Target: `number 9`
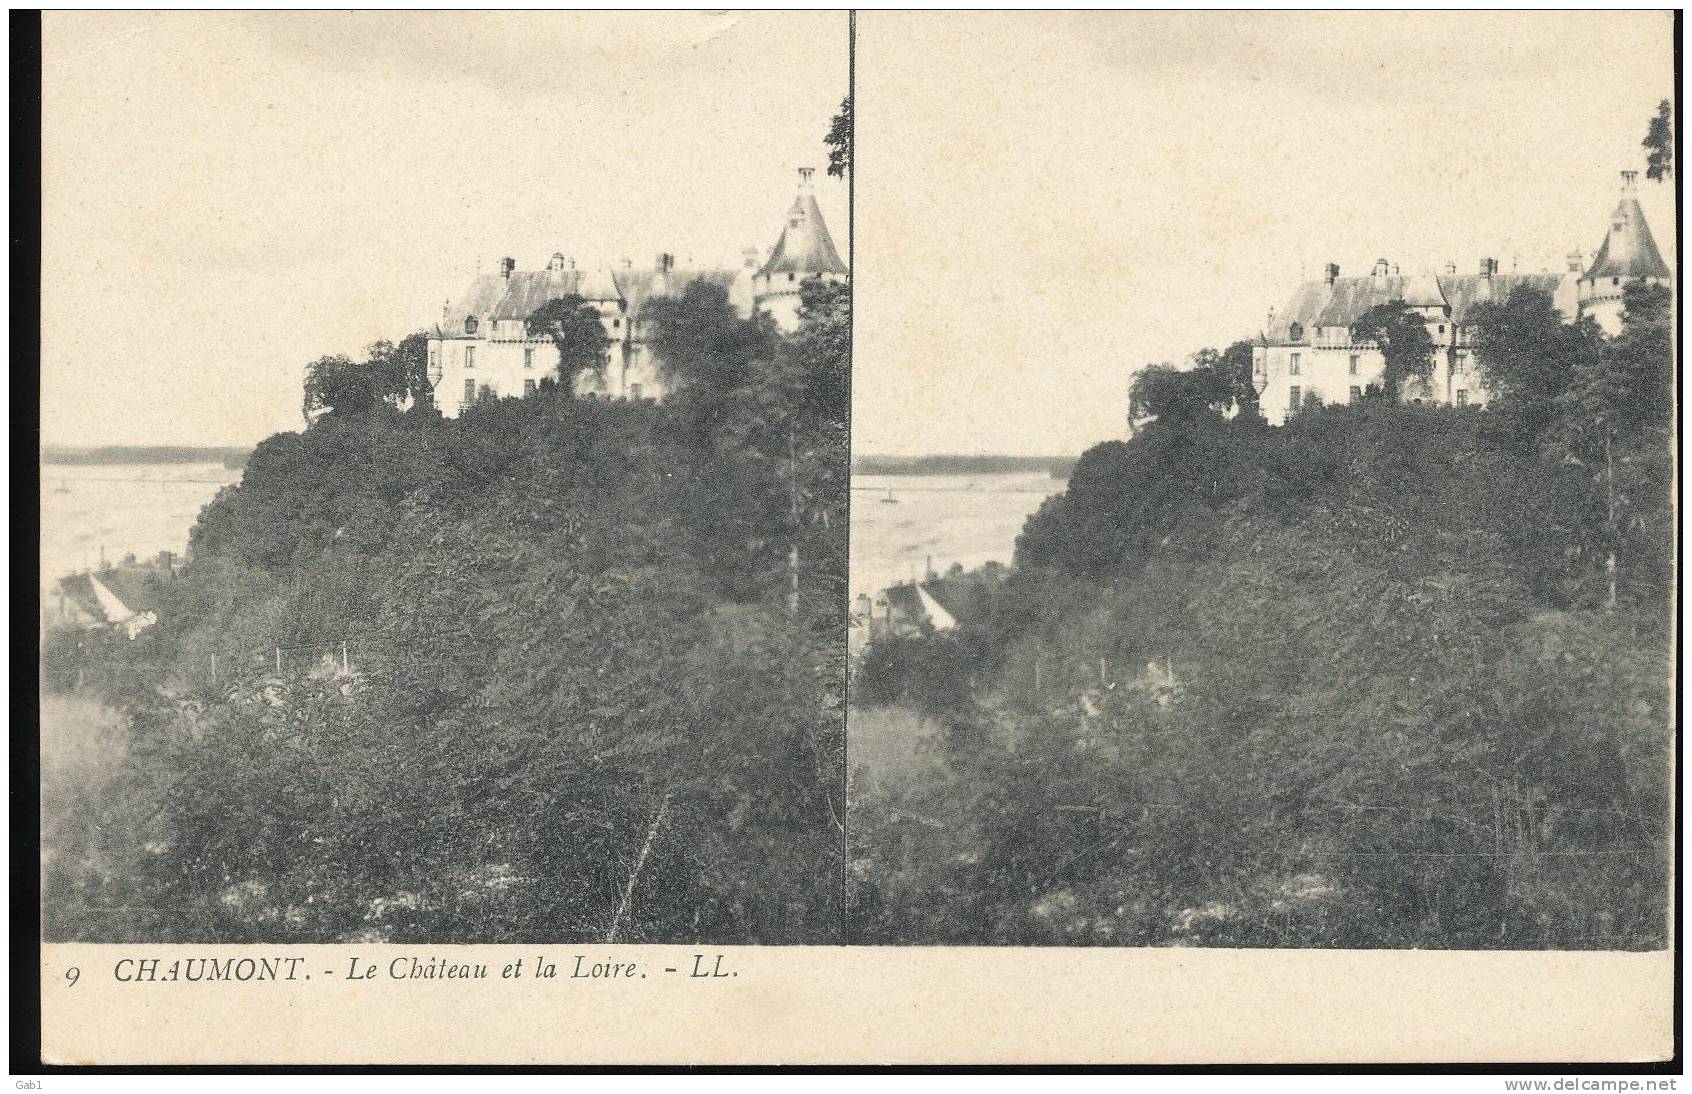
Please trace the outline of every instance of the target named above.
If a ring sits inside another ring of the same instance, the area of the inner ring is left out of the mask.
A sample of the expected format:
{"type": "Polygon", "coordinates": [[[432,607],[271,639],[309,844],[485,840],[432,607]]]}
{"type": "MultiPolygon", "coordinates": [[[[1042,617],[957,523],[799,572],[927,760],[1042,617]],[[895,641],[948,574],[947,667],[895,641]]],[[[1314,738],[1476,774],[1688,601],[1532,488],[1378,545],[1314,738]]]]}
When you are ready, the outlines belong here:
{"type": "Polygon", "coordinates": [[[68,982],[68,986],[74,986],[78,981],[80,977],[80,972],[79,968],[74,966],[66,969],[65,976],[68,982]]]}

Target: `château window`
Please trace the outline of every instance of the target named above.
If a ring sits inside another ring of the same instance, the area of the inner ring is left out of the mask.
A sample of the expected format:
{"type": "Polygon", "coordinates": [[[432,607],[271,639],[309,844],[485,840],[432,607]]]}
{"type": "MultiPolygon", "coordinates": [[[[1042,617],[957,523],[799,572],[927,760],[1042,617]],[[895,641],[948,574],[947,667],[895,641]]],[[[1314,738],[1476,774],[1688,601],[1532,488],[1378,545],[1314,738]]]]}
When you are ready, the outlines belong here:
{"type": "Polygon", "coordinates": [[[631,399],[638,400],[642,398],[642,385],[638,383],[633,383],[629,385],[629,393],[631,399]]]}
{"type": "Polygon", "coordinates": [[[478,327],[478,321],[474,315],[467,315],[464,321],[464,329],[466,334],[473,334],[477,333],[478,327]]]}
{"type": "Polygon", "coordinates": [[[523,367],[527,369],[533,367],[534,357],[534,347],[526,347],[523,352],[523,367]]]}
{"type": "Polygon", "coordinates": [[[1360,401],[1362,397],[1362,390],[1360,386],[1354,385],[1349,387],[1349,394],[1350,402],[1355,403],[1360,401]]]}
{"type": "Polygon", "coordinates": [[[1468,390],[1458,390],[1456,393],[1456,404],[1460,407],[1465,407],[1469,405],[1468,390]]]}
{"type": "Polygon", "coordinates": [[[467,407],[475,401],[476,393],[476,385],[474,379],[466,379],[464,382],[463,403],[467,407]]]}
{"type": "Polygon", "coordinates": [[[1360,355],[1354,354],[1349,356],[1348,371],[1349,375],[1358,375],[1360,364],[1360,355]]]}
{"type": "Polygon", "coordinates": [[[1301,354],[1297,353],[1291,353],[1289,363],[1289,375],[1301,375],[1301,354]]]}
{"type": "Polygon", "coordinates": [[[788,275],[788,281],[792,283],[795,279],[795,274],[790,272],[788,275]]]}
{"type": "Polygon", "coordinates": [[[429,358],[428,365],[431,370],[438,370],[440,366],[440,352],[438,346],[431,346],[429,352],[429,358]]]}
{"type": "Polygon", "coordinates": [[[476,346],[467,346],[465,349],[465,363],[464,367],[472,370],[475,366],[476,352],[476,346]]]}
{"type": "Polygon", "coordinates": [[[1294,322],[1289,325],[1289,336],[1291,341],[1302,341],[1304,336],[1304,329],[1301,323],[1294,322]]]}
{"type": "Polygon", "coordinates": [[[1442,323],[1437,326],[1437,334],[1441,335],[1445,335],[1445,327],[1442,323]]]}
{"type": "Polygon", "coordinates": [[[1302,401],[1302,391],[1301,387],[1297,385],[1292,385],[1289,390],[1289,410],[1294,413],[1300,409],[1302,401]]]}
{"type": "Polygon", "coordinates": [[[536,390],[536,381],[533,379],[524,379],[524,395],[526,396],[534,394],[536,390]]]}

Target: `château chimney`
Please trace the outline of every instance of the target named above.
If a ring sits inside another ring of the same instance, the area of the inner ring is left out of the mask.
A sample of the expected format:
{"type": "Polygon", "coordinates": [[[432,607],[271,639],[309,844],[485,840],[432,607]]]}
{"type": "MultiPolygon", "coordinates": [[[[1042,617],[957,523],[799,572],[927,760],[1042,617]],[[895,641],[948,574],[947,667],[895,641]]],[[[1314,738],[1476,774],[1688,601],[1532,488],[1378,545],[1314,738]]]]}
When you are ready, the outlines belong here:
{"type": "Polygon", "coordinates": [[[1457,263],[1448,261],[1445,266],[1445,274],[1453,276],[1457,274],[1457,263]]]}
{"type": "Polygon", "coordinates": [[[760,252],[758,248],[754,247],[748,247],[743,249],[743,265],[747,268],[755,270],[760,263],[760,252]]]}
{"type": "Polygon", "coordinates": [[[1480,262],[1480,276],[1484,279],[1490,280],[1497,273],[1498,267],[1498,263],[1496,259],[1491,257],[1483,257],[1480,262]]]}
{"type": "Polygon", "coordinates": [[[515,268],[515,262],[514,258],[508,256],[500,259],[499,264],[501,275],[504,279],[509,279],[515,268]]]}
{"type": "Polygon", "coordinates": [[[1390,263],[1384,257],[1377,260],[1372,269],[1372,276],[1376,278],[1384,278],[1389,275],[1390,267],[1390,263]]]}
{"type": "Polygon", "coordinates": [[[1330,286],[1334,284],[1339,276],[1340,268],[1337,263],[1329,263],[1325,266],[1324,277],[1325,283],[1330,286]]]}
{"type": "Polygon", "coordinates": [[[806,193],[811,191],[813,187],[812,178],[814,171],[813,167],[806,166],[798,168],[799,184],[799,192],[806,193]]]}
{"type": "Polygon", "coordinates": [[[1638,173],[1636,170],[1625,170],[1621,172],[1622,183],[1624,192],[1631,192],[1635,190],[1638,173]]]}
{"type": "Polygon", "coordinates": [[[1585,269],[1584,254],[1580,251],[1576,250],[1569,253],[1567,257],[1567,268],[1568,272],[1577,276],[1583,274],[1585,269]]]}

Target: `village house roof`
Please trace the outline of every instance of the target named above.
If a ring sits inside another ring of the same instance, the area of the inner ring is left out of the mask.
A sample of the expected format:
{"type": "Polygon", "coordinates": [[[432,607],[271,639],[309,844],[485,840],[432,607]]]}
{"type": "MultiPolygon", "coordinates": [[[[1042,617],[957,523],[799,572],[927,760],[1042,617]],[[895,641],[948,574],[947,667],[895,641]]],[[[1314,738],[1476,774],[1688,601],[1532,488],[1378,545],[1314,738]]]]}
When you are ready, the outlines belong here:
{"type": "Polygon", "coordinates": [[[150,569],[134,568],[118,568],[95,573],[94,577],[114,595],[131,614],[158,610],[160,598],[153,583],[158,579],[156,573],[150,569]]]}
{"type": "Polygon", "coordinates": [[[149,568],[136,567],[132,568],[111,568],[92,573],[74,574],[60,579],[58,586],[60,593],[80,610],[97,622],[116,623],[145,612],[158,610],[159,598],[152,584],[157,572],[149,568]]]}
{"type": "Polygon", "coordinates": [[[1611,224],[1604,241],[1585,277],[1590,280],[1605,278],[1670,278],[1670,272],[1659,251],[1645,219],[1643,211],[1632,190],[1632,181],[1630,177],[1611,219],[1611,224]]]}
{"type": "Polygon", "coordinates": [[[918,583],[903,583],[889,587],[883,592],[889,609],[895,618],[915,623],[932,619],[933,613],[927,601],[935,603],[957,623],[968,623],[982,619],[987,614],[990,594],[985,583],[975,575],[933,577],[918,583]]]}
{"type": "Polygon", "coordinates": [[[96,621],[106,621],[105,613],[94,591],[90,575],[86,574],[73,574],[60,579],[57,590],[81,611],[96,621]]]}
{"type": "Polygon", "coordinates": [[[782,233],[771,255],[759,271],[759,276],[766,277],[779,273],[814,274],[822,273],[845,275],[848,269],[835,247],[813,193],[803,191],[795,199],[788,212],[782,233]]]}

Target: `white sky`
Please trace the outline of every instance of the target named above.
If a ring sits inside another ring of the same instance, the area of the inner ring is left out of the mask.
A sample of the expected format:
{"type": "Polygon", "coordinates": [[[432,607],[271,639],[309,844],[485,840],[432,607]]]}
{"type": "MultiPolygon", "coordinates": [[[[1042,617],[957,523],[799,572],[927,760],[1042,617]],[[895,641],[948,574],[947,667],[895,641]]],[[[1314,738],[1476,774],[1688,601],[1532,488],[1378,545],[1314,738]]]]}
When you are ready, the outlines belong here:
{"type": "Polygon", "coordinates": [[[796,166],[816,166],[818,197],[841,252],[847,248],[846,185],[824,176],[824,134],[848,87],[847,19],[843,13],[234,13],[47,13],[43,34],[43,440],[63,444],[250,444],[277,430],[299,428],[300,378],[307,361],[421,329],[475,272],[507,254],[536,269],[556,250],[587,260],[647,262],[664,250],[703,264],[738,265],[743,246],[771,247],[794,191],[796,166]]]}
{"type": "MultiPolygon", "coordinates": [[[[1328,260],[1356,274],[1384,255],[1408,271],[1475,270],[1482,256],[1498,256],[1504,269],[1561,268],[1570,249],[1597,250],[1616,199],[1619,170],[1644,167],[1640,141],[1658,101],[1673,94],[1669,13],[1336,13],[895,14],[859,14],[854,451],[861,453],[983,452],[1072,453],[1123,433],[1130,370],[1244,337],[1328,260]]],[[[1645,185],[1647,215],[1665,257],[1673,250],[1672,191],[1645,185]]]]}

